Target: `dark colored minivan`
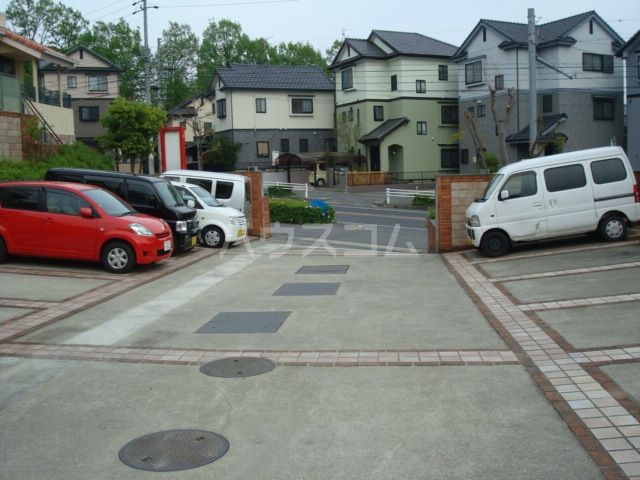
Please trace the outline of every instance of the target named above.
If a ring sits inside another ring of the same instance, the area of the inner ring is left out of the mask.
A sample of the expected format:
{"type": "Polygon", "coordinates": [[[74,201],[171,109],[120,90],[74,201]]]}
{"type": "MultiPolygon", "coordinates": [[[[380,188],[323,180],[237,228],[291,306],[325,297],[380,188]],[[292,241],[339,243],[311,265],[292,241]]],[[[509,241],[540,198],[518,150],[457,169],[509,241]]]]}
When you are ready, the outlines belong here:
{"type": "Polygon", "coordinates": [[[128,203],[137,211],[165,220],[170,226],[173,236],[176,251],[187,251],[197,244],[199,225],[195,210],[187,206],[181,196],[169,182],[163,179],[147,176],[142,176],[124,173],[72,168],[53,168],[48,170],[44,180],[83,183],[98,186],[113,192],[128,203]]]}

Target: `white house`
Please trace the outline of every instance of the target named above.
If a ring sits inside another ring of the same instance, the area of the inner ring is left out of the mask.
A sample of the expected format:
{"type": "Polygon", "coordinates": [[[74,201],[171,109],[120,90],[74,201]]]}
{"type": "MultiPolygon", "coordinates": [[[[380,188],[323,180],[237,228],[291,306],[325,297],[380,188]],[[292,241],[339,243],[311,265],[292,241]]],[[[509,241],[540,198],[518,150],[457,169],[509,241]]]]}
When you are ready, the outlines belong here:
{"type": "Polygon", "coordinates": [[[635,171],[640,172],[640,130],[640,31],[638,31],[624,45],[617,54],[626,60],[627,114],[627,153],[635,171]]]}

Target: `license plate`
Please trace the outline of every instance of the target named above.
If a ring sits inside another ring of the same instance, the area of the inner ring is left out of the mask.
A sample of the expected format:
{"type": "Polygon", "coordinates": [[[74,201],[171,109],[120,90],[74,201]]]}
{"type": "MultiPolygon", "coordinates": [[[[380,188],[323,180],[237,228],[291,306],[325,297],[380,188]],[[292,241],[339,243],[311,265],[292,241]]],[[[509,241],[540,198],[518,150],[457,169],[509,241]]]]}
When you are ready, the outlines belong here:
{"type": "Polygon", "coordinates": [[[164,243],[164,251],[170,251],[172,247],[172,243],[171,240],[165,240],[164,243]]]}
{"type": "Polygon", "coordinates": [[[197,244],[198,240],[197,236],[195,236],[191,238],[191,246],[195,246],[197,244]]]}
{"type": "Polygon", "coordinates": [[[244,229],[238,229],[236,233],[237,238],[238,237],[240,237],[244,236],[244,229]]]}

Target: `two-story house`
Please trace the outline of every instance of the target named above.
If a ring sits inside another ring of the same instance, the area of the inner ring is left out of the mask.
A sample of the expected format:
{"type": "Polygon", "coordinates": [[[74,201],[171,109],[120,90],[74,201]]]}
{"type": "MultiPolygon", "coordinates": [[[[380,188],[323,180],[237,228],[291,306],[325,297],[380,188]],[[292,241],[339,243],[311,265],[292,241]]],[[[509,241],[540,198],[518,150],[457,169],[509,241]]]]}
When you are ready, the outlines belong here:
{"type": "Polygon", "coordinates": [[[225,136],[232,142],[241,144],[236,165],[238,169],[254,166],[261,167],[270,167],[280,153],[333,152],[335,143],[334,122],[334,83],[318,66],[260,65],[233,65],[216,70],[211,88],[215,103],[214,136],[225,136]]]}
{"type": "Polygon", "coordinates": [[[167,113],[167,127],[176,127],[180,126],[184,128],[185,132],[187,163],[197,162],[199,153],[201,154],[206,148],[206,144],[213,136],[214,112],[213,101],[212,97],[203,94],[199,94],[190,98],[171,108],[167,113]]]}
{"type": "Polygon", "coordinates": [[[394,171],[397,177],[408,176],[412,172],[458,171],[458,146],[453,134],[458,130],[457,73],[450,59],[457,47],[417,33],[411,33],[373,30],[367,39],[346,38],[330,67],[336,76],[336,116],[340,151],[351,151],[365,155],[370,171],[394,171]]]}
{"type": "Polygon", "coordinates": [[[618,53],[619,56],[626,60],[626,69],[627,135],[627,153],[634,170],[640,173],[640,31],[637,31],[623,46],[618,53]]]}
{"type": "Polygon", "coordinates": [[[53,64],[49,63],[40,67],[41,83],[46,88],[61,81],[65,92],[69,95],[74,113],[75,132],[77,140],[92,146],[97,145],[96,138],[105,131],[99,120],[119,93],[119,86],[122,69],[117,65],[102,56],[83,46],[78,46],[65,54],[77,64],[72,68],[58,72],[53,64]]]}
{"type": "MultiPolygon", "coordinates": [[[[571,151],[614,144],[623,144],[622,62],[614,57],[623,40],[594,10],[577,15],[539,25],[536,29],[537,60],[536,64],[538,144],[546,145],[545,152],[571,151]]],[[[510,162],[529,157],[529,81],[527,24],[482,19],[476,26],[456,52],[455,60],[459,65],[459,97],[461,140],[461,171],[476,171],[476,148],[468,125],[463,116],[466,111],[471,114],[485,150],[500,157],[501,147],[493,116],[489,86],[496,88],[495,109],[499,120],[505,120],[508,101],[508,91],[512,91],[513,105],[506,129],[507,152],[510,162]]]]}

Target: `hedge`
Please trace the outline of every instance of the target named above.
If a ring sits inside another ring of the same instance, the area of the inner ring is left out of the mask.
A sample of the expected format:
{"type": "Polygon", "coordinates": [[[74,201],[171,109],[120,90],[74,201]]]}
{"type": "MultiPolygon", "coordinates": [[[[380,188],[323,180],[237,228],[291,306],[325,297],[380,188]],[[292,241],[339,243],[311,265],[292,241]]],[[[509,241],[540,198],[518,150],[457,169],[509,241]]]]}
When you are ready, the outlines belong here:
{"type": "Polygon", "coordinates": [[[276,222],[296,224],[327,223],[334,223],[335,213],[333,208],[329,206],[325,214],[321,208],[315,207],[311,207],[307,201],[290,199],[278,199],[272,198],[269,205],[271,221],[276,222]]]}

